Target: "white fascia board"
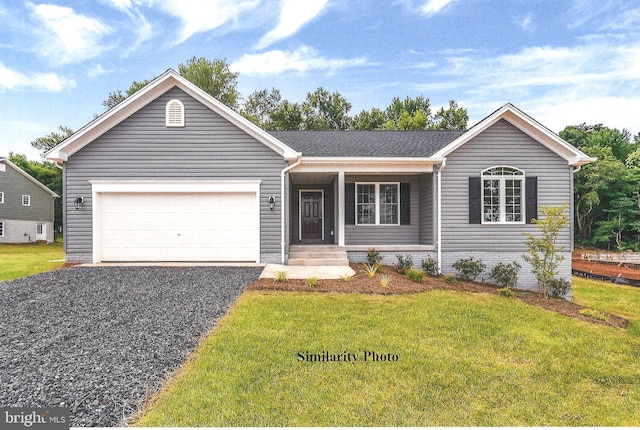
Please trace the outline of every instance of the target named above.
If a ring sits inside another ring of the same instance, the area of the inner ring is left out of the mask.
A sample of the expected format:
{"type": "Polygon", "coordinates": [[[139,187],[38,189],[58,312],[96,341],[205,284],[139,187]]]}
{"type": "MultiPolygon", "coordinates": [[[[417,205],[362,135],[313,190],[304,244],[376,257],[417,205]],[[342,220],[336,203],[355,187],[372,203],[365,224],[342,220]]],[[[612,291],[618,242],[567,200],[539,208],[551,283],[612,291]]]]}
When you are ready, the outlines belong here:
{"type": "Polygon", "coordinates": [[[258,193],[260,189],[261,180],[238,180],[206,181],[110,181],[95,180],[97,181],[90,181],[93,193],[234,193],[258,193]]]}
{"type": "Polygon", "coordinates": [[[301,154],[297,152],[256,125],[218,100],[211,96],[196,85],[176,74],[172,76],[177,80],[177,84],[184,90],[196,99],[251,136],[279,154],[283,156],[284,159],[289,161],[298,159],[301,154]]]}
{"type": "Polygon", "coordinates": [[[306,172],[334,172],[338,171],[351,172],[363,172],[406,173],[428,173],[433,171],[433,166],[440,164],[443,160],[441,159],[417,157],[398,157],[394,158],[376,157],[349,158],[345,157],[303,157],[301,163],[292,170],[299,173],[306,172]]]}
{"type": "Polygon", "coordinates": [[[147,85],[93,121],[83,127],[59,145],[44,154],[46,158],[57,162],[67,161],[70,156],[163,94],[175,85],[250,135],[288,160],[296,159],[300,154],[295,151],[231,109],[186,79],[179,75],[175,70],[169,69],[147,85]]]}
{"type": "Polygon", "coordinates": [[[556,134],[511,104],[506,104],[481,121],[451,143],[433,155],[434,157],[445,158],[454,151],[489,128],[501,119],[504,119],[514,126],[540,143],[567,161],[569,165],[575,166],[587,164],[595,160],[565,141],[556,134]]]}
{"type": "Polygon", "coordinates": [[[22,169],[16,165],[6,158],[1,158],[0,162],[4,163],[12,168],[27,179],[52,196],[52,197],[56,198],[61,197],[54,192],[34,178],[22,169]]]}

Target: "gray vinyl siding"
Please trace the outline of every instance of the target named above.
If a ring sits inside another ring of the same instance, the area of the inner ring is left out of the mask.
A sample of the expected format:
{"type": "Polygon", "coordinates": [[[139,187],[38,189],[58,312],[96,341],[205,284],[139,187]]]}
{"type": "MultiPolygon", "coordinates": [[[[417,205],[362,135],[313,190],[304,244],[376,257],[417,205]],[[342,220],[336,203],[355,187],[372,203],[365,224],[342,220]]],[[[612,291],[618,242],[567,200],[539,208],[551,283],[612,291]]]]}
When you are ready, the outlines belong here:
{"type": "Polygon", "coordinates": [[[419,180],[420,212],[420,244],[431,245],[435,243],[434,236],[434,187],[433,174],[429,173],[429,174],[420,175],[419,180]]]}
{"type": "MultiPolygon", "coordinates": [[[[483,259],[489,272],[498,261],[507,262],[516,261],[523,265],[520,274],[519,286],[523,288],[536,289],[536,280],[520,256],[526,252],[523,232],[537,233],[537,227],[532,224],[469,224],[469,199],[468,178],[472,176],[478,177],[485,168],[501,165],[516,167],[524,171],[527,177],[538,177],[538,206],[556,206],[572,202],[571,168],[566,161],[503,119],[490,128],[449,155],[445,169],[442,174],[442,269],[444,273],[452,272],[451,264],[461,258],[472,256],[483,259]]],[[[571,229],[568,228],[560,235],[558,245],[566,247],[565,258],[570,261],[571,229]]],[[[570,264],[561,266],[560,277],[571,279],[570,264]]]]}
{"type": "Polygon", "coordinates": [[[4,203],[0,203],[0,220],[45,221],[54,221],[54,199],[51,194],[47,192],[21,174],[8,164],[1,163],[6,166],[5,171],[0,171],[0,192],[4,192],[4,203]],[[22,195],[30,195],[30,206],[22,206],[22,195]]]}
{"type": "MultiPolygon", "coordinates": [[[[525,176],[538,177],[538,205],[556,206],[565,203],[570,204],[572,198],[571,181],[571,167],[560,157],[503,119],[449,155],[446,167],[442,174],[442,252],[489,251],[501,251],[522,252],[526,250],[522,231],[534,232],[538,229],[532,224],[503,225],[489,224],[469,224],[468,177],[481,175],[482,170],[492,166],[503,165],[515,167],[525,171],[525,176]]],[[[570,230],[568,227],[560,237],[559,245],[571,248],[570,230]]]]}
{"type": "Polygon", "coordinates": [[[280,259],[280,172],[287,165],[282,157],[178,88],[173,88],[73,155],[65,164],[66,186],[65,190],[67,253],[69,260],[86,260],[92,256],[92,209],[90,180],[261,180],[260,194],[261,202],[260,208],[261,260],[267,262],[280,259]],[[179,99],[185,106],[185,127],[169,128],[165,127],[165,106],[170,99],[179,99]],[[79,210],[74,210],[73,203],[76,196],[82,196],[85,202],[79,210]],[[273,210],[269,209],[268,196],[276,196],[276,204],[273,210]]]}
{"type": "Polygon", "coordinates": [[[347,175],[345,179],[345,183],[368,182],[389,182],[410,183],[410,225],[385,226],[381,225],[374,226],[350,225],[345,225],[345,245],[393,245],[416,244],[420,244],[420,190],[418,176],[356,175],[347,175]]]}

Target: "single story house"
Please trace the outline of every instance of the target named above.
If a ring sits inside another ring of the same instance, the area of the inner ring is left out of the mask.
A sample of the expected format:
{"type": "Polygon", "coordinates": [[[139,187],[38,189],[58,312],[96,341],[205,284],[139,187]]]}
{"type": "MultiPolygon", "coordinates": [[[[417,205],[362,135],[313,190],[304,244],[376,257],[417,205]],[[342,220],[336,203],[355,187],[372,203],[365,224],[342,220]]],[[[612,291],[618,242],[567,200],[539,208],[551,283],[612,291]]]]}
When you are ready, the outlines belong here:
{"type": "Polygon", "coordinates": [[[0,243],[26,243],[38,241],[54,242],[54,200],[58,195],[6,158],[0,158],[0,243]]]}
{"type": "MultiPolygon", "coordinates": [[[[594,160],[509,103],[466,131],[264,131],[170,69],[142,89],[84,127],[45,155],[64,168],[64,195],[65,249],[68,262],[151,261],[203,261],[277,263],[298,262],[296,253],[322,258],[325,252],[336,251],[351,261],[366,261],[367,249],[374,248],[390,263],[398,253],[410,254],[417,263],[428,257],[436,259],[445,274],[456,260],[474,255],[491,267],[498,262],[520,261],[525,251],[523,233],[537,231],[530,223],[540,205],[573,204],[573,171],[594,160]]],[[[572,247],[572,231],[568,228],[560,238],[568,256],[572,247]]],[[[535,281],[523,263],[521,286],[535,286],[535,281]]],[[[570,278],[570,257],[561,268],[563,277],[570,278]]]]}

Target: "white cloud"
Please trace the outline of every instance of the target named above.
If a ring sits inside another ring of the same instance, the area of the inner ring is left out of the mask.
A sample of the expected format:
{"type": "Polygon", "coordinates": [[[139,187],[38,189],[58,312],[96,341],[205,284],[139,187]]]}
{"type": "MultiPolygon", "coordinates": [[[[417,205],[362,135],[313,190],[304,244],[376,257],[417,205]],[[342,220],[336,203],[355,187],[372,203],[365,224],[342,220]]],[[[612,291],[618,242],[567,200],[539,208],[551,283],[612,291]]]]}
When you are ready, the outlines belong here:
{"type": "Polygon", "coordinates": [[[516,24],[520,27],[521,27],[523,31],[530,33],[534,32],[536,30],[537,26],[534,24],[532,14],[529,14],[524,17],[518,20],[516,20],[516,24]]]}
{"type": "Polygon", "coordinates": [[[58,92],[70,88],[75,87],[75,81],[61,77],[53,73],[34,73],[27,75],[17,71],[12,70],[0,63],[0,91],[9,90],[22,89],[41,90],[54,92],[58,92]]]}
{"type": "Polygon", "coordinates": [[[428,0],[426,4],[421,8],[421,12],[429,16],[435,15],[448,5],[452,3],[457,0],[428,0]]]}
{"type": "Polygon", "coordinates": [[[112,32],[111,28],[97,19],[75,13],[72,8],[46,4],[36,5],[28,3],[33,18],[37,21],[36,28],[41,29],[37,32],[41,40],[37,49],[40,54],[59,64],[78,63],[101,54],[106,48],[102,42],[102,37],[112,32]]]}
{"type": "Polygon", "coordinates": [[[132,4],[131,0],[106,0],[106,2],[110,4],[114,7],[121,10],[126,11],[131,9],[132,8],[132,4]]]}
{"type": "Polygon", "coordinates": [[[612,127],[627,128],[634,132],[638,131],[637,113],[640,109],[640,46],[636,44],[616,46],[601,42],[573,47],[530,47],[513,54],[487,58],[479,55],[469,54],[446,58],[448,66],[436,73],[442,78],[415,87],[422,91],[443,91],[459,93],[458,101],[472,112],[477,112],[483,115],[507,102],[512,102],[555,131],[559,131],[567,125],[583,123],[602,123],[612,127]]]}
{"type": "Polygon", "coordinates": [[[362,66],[367,64],[366,59],[362,57],[350,59],[330,59],[321,57],[318,52],[311,48],[304,46],[292,51],[287,51],[275,50],[259,54],[245,54],[237,61],[230,65],[230,69],[243,75],[252,76],[258,76],[277,75],[286,72],[295,72],[303,74],[315,70],[321,70],[330,72],[349,67],[362,66]]]}
{"type": "Polygon", "coordinates": [[[261,0],[191,0],[187,1],[183,0],[151,0],[150,4],[156,5],[169,14],[179,18],[182,22],[182,27],[179,32],[178,39],[173,43],[178,45],[197,33],[204,32],[218,28],[230,22],[235,23],[242,14],[253,9],[258,6],[261,0]]]}
{"type": "Polygon", "coordinates": [[[527,102],[526,111],[551,130],[558,132],[569,125],[577,125],[582,123],[593,124],[603,124],[609,127],[622,129],[626,128],[634,134],[640,132],[640,125],[637,120],[637,113],[640,106],[640,96],[627,97],[623,96],[609,96],[581,97],[577,99],[567,99],[561,95],[557,97],[545,97],[527,102]]]}
{"type": "Polygon", "coordinates": [[[303,1],[297,0],[282,0],[279,22],[275,29],[271,30],[261,38],[257,45],[257,49],[262,49],[278,41],[288,37],[294,34],[305,24],[322,12],[328,4],[328,0],[307,0],[303,1]]]}

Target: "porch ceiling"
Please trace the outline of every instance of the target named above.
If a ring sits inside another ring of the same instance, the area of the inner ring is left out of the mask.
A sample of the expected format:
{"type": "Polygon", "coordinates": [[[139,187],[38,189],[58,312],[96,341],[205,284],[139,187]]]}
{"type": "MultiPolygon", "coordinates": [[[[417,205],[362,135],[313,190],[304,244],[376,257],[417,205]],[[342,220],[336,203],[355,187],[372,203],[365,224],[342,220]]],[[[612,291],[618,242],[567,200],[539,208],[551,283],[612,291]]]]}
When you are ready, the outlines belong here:
{"type": "Polygon", "coordinates": [[[337,177],[337,173],[329,173],[313,172],[301,173],[291,172],[291,179],[293,184],[306,184],[310,183],[317,184],[330,184],[335,177],[337,177]]]}

